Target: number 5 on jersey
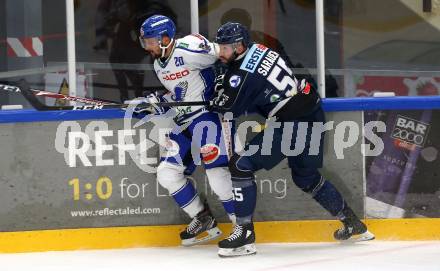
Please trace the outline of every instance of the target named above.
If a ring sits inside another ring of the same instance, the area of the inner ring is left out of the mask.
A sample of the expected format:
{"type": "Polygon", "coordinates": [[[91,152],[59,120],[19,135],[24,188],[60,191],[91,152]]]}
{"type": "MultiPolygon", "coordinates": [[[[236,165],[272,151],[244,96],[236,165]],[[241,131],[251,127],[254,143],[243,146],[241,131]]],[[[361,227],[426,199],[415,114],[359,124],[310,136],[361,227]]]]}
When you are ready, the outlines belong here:
{"type": "Polygon", "coordinates": [[[293,75],[292,70],[288,67],[283,59],[279,58],[271,73],[269,75],[267,79],[270,83],[280,91],[285,91],[289,93],[288,97],[289,96],[293,96],[297,94],[297,87],[298,83],[296,78],[293,75]]]}
{"type": "Polygon", "coordinates": [[[233,188],[233,200],[235,201],[239,201],[239,202],[243,201],[243,199],[242,188],[233,188]]]}

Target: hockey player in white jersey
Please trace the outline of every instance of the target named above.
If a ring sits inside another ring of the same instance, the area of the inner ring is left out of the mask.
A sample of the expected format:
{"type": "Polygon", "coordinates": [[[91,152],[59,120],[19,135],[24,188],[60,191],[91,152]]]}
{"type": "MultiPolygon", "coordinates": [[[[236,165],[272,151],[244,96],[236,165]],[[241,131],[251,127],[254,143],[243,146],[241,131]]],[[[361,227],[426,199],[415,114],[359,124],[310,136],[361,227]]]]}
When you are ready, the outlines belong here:
{"type": "MultiPolygon", "coordinates": [[[[186,106],[174,108],[177,112],[176,123],[178,128],[183,126],[185,130],[174,129],[167,139],[167,146],[166,153],[162,158],[157,170],[157,180],[173,197],[176,202],[193,220],[180,235],[183,245],[188,246],[204,242],[218,237],[221,233],[213,216],[207,204],[202,202],[193,184],[185,178],[185,173],[194,169],[198,158],[203,162],[211,189],[217,194],[232,222],[235,220],[232,196],[231,176],[227,166],[232,145],[230,128],[222,129],[222,120],[220,115],[207,111],[204,106],[186,106]],[[205,122],[215,131],[214,136],[208,136],[206,130],[200,129],[205,122]],[[200,152],[194,155],[190,149],[195,144],[200,152]],[[208,233],[206,237],[200,238],[204,232],[208,233]]],[[[175,26],[170,18],[160,15],[155,15],[145,20],[140,29],[140,39],[142,46],[154,59],[154,69],[159,80],[171,94],[173,101],[207,101],[213,93],[215,77],[213,65],[217,59],[216,46],[199,34],[189,35],[179,39],[175,39],[175,26]]],[[[163,101],[163,97],[151,93],[147,98],[150,103],[163,101]]],[[[166,110],[156,108],[158,113],[166,110]]]]}

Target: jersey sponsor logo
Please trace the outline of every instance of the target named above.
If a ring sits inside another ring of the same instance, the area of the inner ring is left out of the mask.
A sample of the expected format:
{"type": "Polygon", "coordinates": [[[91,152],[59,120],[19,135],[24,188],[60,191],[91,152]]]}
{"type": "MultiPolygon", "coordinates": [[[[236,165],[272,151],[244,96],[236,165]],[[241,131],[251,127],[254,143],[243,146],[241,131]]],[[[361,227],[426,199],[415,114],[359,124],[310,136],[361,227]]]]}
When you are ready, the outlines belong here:
{"type": "Polygon", "coordinates": [[[218,146],[214,144],[207,144],[203,146],[202,146],[201,150],[202,160],[204,163],[205,164],[210,164],[216,161],[220,155],[220,150],[218,146]]]}
{"type": "Polygon", "coordinates": [[[184,107],[176,107],[175,109],[177,113],[177,114],[174,119],[177,120],[183,116],[187,114],[189,114],[193,112],[191,106],[188,106],[184,107]]]}
{"type": "Polygon", "coordinates": [[[273,94],[270,98],[270,102],[272,103],[276,102],[280,100],[280,95],[278,94],[273,94]]]}
{"type": "Polygon", "coordinates": [[[262,61],[264,54],[268,49],[268,48],[262,45],[256,44],[251,47],[244,60],[240,68],[241,69],[251,73],[253,73],[260,62],[262,61]]]}
{"type": "Polygon", "coordinates": [[[190,74],[189,70],[185,69],[185,70],[174,73],[168,74],[164,76],[163,75],[163,80],[167,80],[168,81],[173,80],[180,79],[190,74]]]}
{"type": "Polygon", "coordinates": [[[302,91],[302,93],[306,94],[307,95],[309,94],[311,89],[311,86],[307,81],[306,84],[302,91]]]}
{"type": "Polygon", "coordinates": [[[230,86],[234,88],[236,88],[241,82],[241,77],[237,75],[234,75],[230,77],[229,82],[230,86]]]}
{"type": "Polygon", "coordinates": [[[188,43],[180,42],[177,46],[177,47],[184,48],[189,48],[189,44],[188,43]]]}

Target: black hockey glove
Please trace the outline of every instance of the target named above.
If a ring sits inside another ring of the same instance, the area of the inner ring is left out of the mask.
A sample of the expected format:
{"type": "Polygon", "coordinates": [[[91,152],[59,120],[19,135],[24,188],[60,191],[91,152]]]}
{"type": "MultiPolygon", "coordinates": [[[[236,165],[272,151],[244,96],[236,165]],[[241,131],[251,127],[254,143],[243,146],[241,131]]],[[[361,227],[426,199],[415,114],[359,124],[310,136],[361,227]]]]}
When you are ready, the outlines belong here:
{"type": "Polygon", "coordinates": [[[224,105],[225,105],[229,98],[227,95],[223,94],[224,90],[222,88],[217,94],[210,102],[210,103],[207,107],[208,110],[211,111],[220,113],[224,113],[225,112],[224,105]]]}
{"type": "Polygon", "coordinates": [[[214,82],[215,86],[214,84],[214,89],[215,93],[219,93],[222,89],[223,91],[223,84],[225,75],[223,74],[217,76],[214,82]]]}

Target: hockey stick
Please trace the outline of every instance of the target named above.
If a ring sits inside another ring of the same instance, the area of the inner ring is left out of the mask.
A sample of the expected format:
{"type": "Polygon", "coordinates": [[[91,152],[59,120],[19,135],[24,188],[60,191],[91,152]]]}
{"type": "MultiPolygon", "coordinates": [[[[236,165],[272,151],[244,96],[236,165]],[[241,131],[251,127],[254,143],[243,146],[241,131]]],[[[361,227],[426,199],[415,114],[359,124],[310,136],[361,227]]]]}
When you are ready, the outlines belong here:
{"type": "MultiPolygon", "coordinates": [[[[29,92],[31,92],[31,95],[37,96],[48,97],[56,99],[60,99],[69,101],[73,101],[90,104],[96,105],[107,104],[116,104],[115,102],[103,100],[99,100],[83,97],[70,96],[59,93],[57,93],[29,88],[29,92]]],[[[38,99],[35,101],[34,97],[30,96],[25,96],[30,93],[23,93],[19,87],[11,85],[6,85],[0,84],[0,90],[2,90],[17,93],[22,93],[29,102],[35,107],[40,107],[38,99]]]]}
{"type": "Polygon", "coordinates": [[[41,90],[31,89],[30,89],[33,93],[36,96],[51,97],[49,98],[59,99],[84,103],[93,104],[116,104],[115,102],[102,100],[98,100],[85,97],[82,97],[70,96],[59,93],[55,93],[41,90]]]}
{"type": "MultiPolygon", "coordinates": [[[[17,86],[6,85],[0,84],[0,90],[5,90],[11,92],[16,92],[21,93],[30,104],[36,109],[42,111],[67,110],[84,110],[117,109],[123,109],[129,107],[131,104],[119,104],[106,101],[90,99],[91,98],[86,98],[71,96],[44,91],[32,89],[29,87],[28,83],[24,81],[20,81],[17,86]],[[50,106],[46,105],[36,98],[36,96],[43,96],[81,102],[90,104],[91,105],[77,106],[50,106]]],[[[139,110],[147,108],[153,105],[161,107],[186,106],[195,106],[208,105],[210,102],[200,101],[193,102],[162,102],[151,104],[147,104],[143,103],[135,108],[139,110]]]]}
{"type": "MultiPolygon", "coordinates": [[[[51,92],[47,91],[34,89],[30,88],[31,93],[36,96],[48,97],[56,99],[60,99],[65,100],[91,104],[116,104],[116,103],[112,101],[100,100],[93,99],[85,97],[80,97],[64,95],[65,94],[51,92]]],[[[20,93],[21,91],[19,87],[10,85],[4,85],[0,84],[0,90],[4,90],[12,92],[20,93]]]]}

